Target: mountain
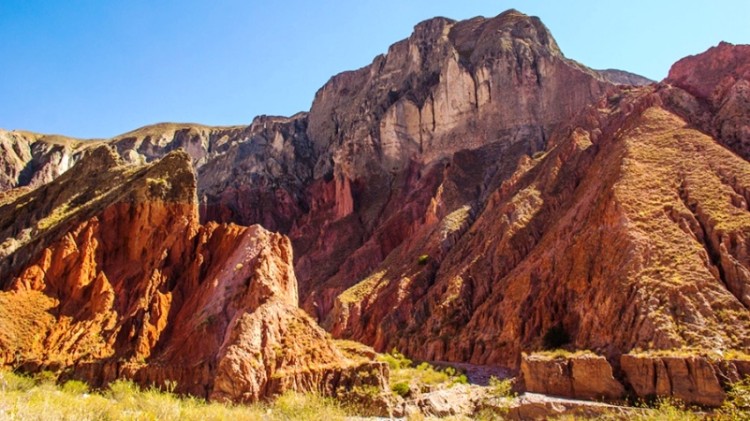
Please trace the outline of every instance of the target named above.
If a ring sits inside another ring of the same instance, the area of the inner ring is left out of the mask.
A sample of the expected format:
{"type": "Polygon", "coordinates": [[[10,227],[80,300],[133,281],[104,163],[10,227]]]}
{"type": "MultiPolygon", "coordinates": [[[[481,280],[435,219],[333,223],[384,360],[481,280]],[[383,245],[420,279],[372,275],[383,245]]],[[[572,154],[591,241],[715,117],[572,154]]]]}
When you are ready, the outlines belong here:
{"type": "Polygon", "coordinates": [[[148,165],[125,165],[111,147],[103,145],[92,150],[66,173],[37,189],[3,201],[0,210],[3,243],[0,249],[0,363],[30,370],[64,370],[68,377],[83,379],[100,386],[118,378],[130,378],[144,384],[177,384],[176,391],[221,400],[252,402],[289,390],[319,391],[334,395],[339,387],[348,388],[368,380],[383,390],[387,373],[383,363],[370,361],[366,355],[352,355],[348,347],[340,348],[297,304],[297,284],[292,265],[292,251],[289,239],[256,225],[245,227],[232,224],[199,224],[195,175],[188,154],[177,150],[148,165]]]}
{"type": "MultiPolygon", "coordinates": [[[[380,351],[396,348],[416,359],[521,367],[522,354],[553,346],[592,350],[616,363],[620,356],[639,350],[750,350],[750,264],[746,247],[750,224],[750,150],[748,46],[720,45],[676,64],[660,84],[620,70],[595,71],[565,57],[542,21],[510,9],[496,17],[457,21],[439,17],[418,24],[410,37],[393,45],[367,67],[333,76],[317,93],[309,112],[283,117],[260,116],[247,127],[208,127],[191,124],[163,124],[147,127],[107,140],[90,142],[0,131],[3,171],[1,264],[7,298],[25,291],[51,291],[41,274],[66,262],[65,241],[81,244],[93,217],[115,228],[102,233],[103,256],[111,256],[111,281],[128,282],[135,261],[146,267],[136,275],[150,298],[171,291],[178,313],[164,326],[140,333],[146,301],[130,297],[115,319],[144,344],[132,349],[111,338],[96,356],[138,358],[183,366],[210,358],[221,361],[230,353],[225,338],[248,338],[229,329],[237,314],[261,314],[258,302],[221,316],[218,330],[207,336],[209,354],[179,356],[180,333],[199,329],[187,314],[216,314],[239,304],[204,291],[212,277],[259,257],[242,255],[241,238],[282,251],[266,259],[285,269],[258,276],[264,284],[282,281],[283,313],[305,325],[315,348],[327,349],[313,365],[346,364],[331,341],[294,304],[298,305],[335,337],[358,340],[380,351]],[[122,197],[129,203],[153,202],[178,202],[171,211],[112,210],[122,197]],[[179,159],[181,169],[145,179],[140,176],[179,159]],[[90,157],[101,156],[103,143],[112,156],[91,173],[90,157]],[[119,243],[104,234],[124,230],[119,243]],[[184,173],[187,184],[170,181],[184,173]],[[169,199],[176,184],[179,200],[169,199]]],[[[77,292],[69,305],[76,309],[95,299],[77,292]]],[[[65,344],[60,355],[75,360],[79,352],[65,344]]],[[[78,273],[81,262],[57,272],[78,273]]],[[[32,351],[35,358],[47,362],[51,357],[32,351]]],[[[25,344],[23,349],[46,350],[51,348],[25,344]]],[[[268,319],[256,316],[246,329],[268,319]]],[[[286,316],[278,318],[283,333],[286,316]]]]}

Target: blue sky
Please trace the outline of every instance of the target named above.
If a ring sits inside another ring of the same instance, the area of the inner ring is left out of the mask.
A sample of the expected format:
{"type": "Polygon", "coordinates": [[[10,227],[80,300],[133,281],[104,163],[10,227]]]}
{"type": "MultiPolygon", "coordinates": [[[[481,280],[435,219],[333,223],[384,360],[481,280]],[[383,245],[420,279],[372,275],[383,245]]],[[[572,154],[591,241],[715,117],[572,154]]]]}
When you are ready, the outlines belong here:
{"type": "Polygon", "coordinates": [[[342,1],[178,0],[0,0],[0,127],[91,138],[113,136],[144,125],[163,121],[194,122],[214,125],[247,124],[258,114],[290,115],[309,108],[315,92],[335,73],[366,65],[392,43],[408,36],[416,22],[435,16],[463,19],[479,15],[494,16],[511,7],[541,18],[550,29],[566,56],[595,68],[621,68],[658,80],[665,77],[671,64],[683,56],[699,53],[723,40],[735,43],[750,43],[750,4],[747,0],[681,1],[635,1],[617,2],[590,1],[378,0],[342,1]]]}

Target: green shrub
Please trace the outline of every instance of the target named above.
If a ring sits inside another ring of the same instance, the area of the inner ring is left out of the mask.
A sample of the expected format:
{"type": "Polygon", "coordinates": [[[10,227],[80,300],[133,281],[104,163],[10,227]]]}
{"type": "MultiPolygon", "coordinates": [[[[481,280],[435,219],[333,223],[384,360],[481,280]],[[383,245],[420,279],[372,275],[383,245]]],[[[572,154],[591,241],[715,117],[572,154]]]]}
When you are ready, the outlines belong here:
{"type": "Polygon", "coordinates": [[[71,380],[64,383],[61,388],[63,392],[76,395],[80,395],[89,392],[89,386],[85,383],[81,381],[75,380],[71,380]]]}
{"type": "Polygon", "coordinates": [[[493,397],[502,398],[508,398],[516,396],[512,389],[513,384],[511,379],[499,379],[495,376],[491,376],[489,380],[488,390],[493,397]]]}
{"type": "Polygon", "coordinates": [[[746,377],[746,378],[731,385],[731,389],[727,391],[727,396],[723,406],[720,410],[722,417],[718,417],[721,419],[728,419],[732,420],[739,419],[750,419],[750,377],[746,377]]]}
{"type": "Polygon", "coordinates": [[[401,382],[394,384],[391,388],[391,389],[395,394],[400,396],[402,397],[406,397],[410,392],[410,387],[408,383],[406,382],[401,382]]]}
{"type": "Polygon", "coordinates": [[[657,399],[654,407],[642,412],[634,413],[631,419],[638,421],[696,421],[705,419],[702,415],[688,408],[680,402],[669,398],[657,399]]]}
{"type": "Polygon", "coordinates": [[[543,347],[549,350],[558,348],[570,342],[570,337],[566,330],[560,325],[556,325],[548,329],[543,337],[543,347]]]}
{"type": "Polygon", "coordinates": [[[133,398],[137,397],[138,394],[140,394],[140,388],[136,384],[131,381],[127,380],[117,380],[117,381],[110,383],[108,393],[109,397],[115,400],[122,401],[133,398]]]}
{"type": "Polygon", "coordinates": [[[430,256],[426,254],[422,255],[420,255],[417,260],[418,264],[421,265],[426,265],[428,262],[430,258],[430,256]]]}
{"type": "Polygon", "coordinates": [[[399,352],[395,347],[390,353],[384,354],[378,356],[378,360],[382,361],[387,363],[392,371],[406,368],[411,367],[412,361],[399,352]]]}
{"type": "Polygon", "coordinates": [[[32,389],[36,383],[33,379],[27,376],[18,374],[8,371],[4,371],[0,370],[0,392],[13,392],[17,391],[22,392],[32,389]]]}
{"type": "Polygon", "coordinates": [[[42,371],[34,374],[34,378],[37,384],[40,385],[51,384],[55,384],[57,380],[58,376],[54,373],[49,371],[42,371]]]}

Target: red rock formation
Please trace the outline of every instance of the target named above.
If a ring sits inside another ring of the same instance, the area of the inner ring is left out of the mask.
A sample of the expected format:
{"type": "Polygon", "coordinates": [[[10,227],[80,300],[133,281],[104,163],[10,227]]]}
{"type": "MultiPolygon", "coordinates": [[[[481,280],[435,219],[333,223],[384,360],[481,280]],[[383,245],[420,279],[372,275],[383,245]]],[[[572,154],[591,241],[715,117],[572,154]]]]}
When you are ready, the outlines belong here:
{"type": "Polygon", "coordinates": [[[616,355],[635,347],[664,349],[689,345],[710,348],[748,348],[745,333],[748,329],[744,274],[750,264],[742,251],[750,226],[743,193],[750,184],[750,165],[660,106],[660,98],[649,89],[621,92],[580,117],[580,121],[551,139],[552,146],[544,157],[520,159],[516,173],[492,193],[473,224],[470,214],[456,214],[418,232],[410,243],[397,248],[373,274],[337,298],[335,309],[327,323],[335,334],[368,342],[378,349],[398,348],[419,358],[517,365],[520,352],[541,347],[541,338],[549,328],[561,324],[571,337],[573,347],[616,355]],[[420,266],[419,255],[430,255],[428,263],[420,266]]]}
{"type": "MultiPolygon", "coordinates": [[[[570,335],[571,347],[593,349],[611,358],[635,348],[664,349],[685,346],[749,349],[750,264],[747,253],[750,165],[717,143],[716,139],[747,158],[747,48],[724,45],[677,64],[664,84],[635,88],[613,84],[623,74],[601,74],[565,58],[543,23],[512,10],[492,19],[477,18],[461,22],[438,18],[417,25],[412,35],[362,69],[335,76],[318,92],[310,112],[289,118],[260,117],[248,128],[207,129],[196,126],[155,126],[111,140],[130,161],[151,160],[178,146],[187,148],[199,173],[198,187],[203,220],[255,223],[288,234],[293,244],[302,305],[336,336],[358,339],[383,350],[395,347],[418,358],[520,366],[520,352],[538,349],[547,330],[559,325],[570,335]]],[[[15,283],[33,289],[40,275],[27,267],[31,257],[53,252],[47,239],[77,232],[70,242],[85,242],[89,222],[130,190],[126,186],[103,198],[96,191],[74,197],[53,184],[25,195],[17,191],[1,196],[0,204],[12,218],[1,219],[0,273],[27,273],[15,283]],[[22,198],[55,202],[42,211],[26,205],[22,198]],[[75,221],[68,216],[86,202],[75,221]]],[[[174,285],[186,273],[207,273],[231,247],[214,238],[198,260],[208,266],[182,268],[197,252],[187,245],[205,230],[194,221],[184,225],[197,234],[175,252],[165,246],[170,264],[137,276],[156,285],[174,285]],[[227,248],[224,254],[213,254],[213,247],[227,248]]],[[[147,332],[131,331],[141,342],[130,353],[157,358],[172,331],[150,316],[147,332]]],[[[187,300],[188,293],[168,299],[157,295],[173,288],[150,291],[149,304],[137,304],[141,315],[187,300]]],[[[80,285],[80,275],[65,275],[54,286],[80,285]]],[[[259,379],[247,382],[250,397],[262,390],[259,379]]],[[[170,241],[174,233],[153,229],[158,241],[170,241]]],[[[251,318],[240,323],[252,332],[262,322],[251,318]]],[[[233,348],[225,355],[245,355],[253,349],[233,348]]],[[[154,177],[150,190],[162,191],[161,177],[154,177]]],[[[147,211],[130,206],[127,218],[147,211]]],[[[161,265],[151,249],[143,255],[161,265]]],[[[87,175],[102,183],[95,168],[87,175]]],[[[154,210],[157,215],[188,212],[154,210]]],[[[228,385],[221,393],[236,394],[228,385]]]]}
{"type": "Polygon", "coordinates": [[[29,241],[5,249],[3,279],[16,272],[0,294],[0,322],[4,327],[0,342],[4,363],[35,370],[43,368],[64,369],[97,385],[125,376],[147,384],[161,385],[174,380],[179,391],[222,400],[254,401],[288,390],[315,390],[330,394],[365,381],[384,389],[387,370],[383,364],[345,354],[313,320],[297,307],[297,286],[292,264],[292,245],[285,236],[268,232],[260,226],[199,225],[195,192],[196,181],[187,154],[178,151],[147,167],[127,167],[105,146],[93,152],[65,176],[4,206],[0,219],[5,221],[11,215],[26,216],[34,223],[29,241]],[[379,374],[362,378],[356,374],[362,370],[379,374]],[[89,177],[97,177],[97,183],[88,185],[89,177]],[[21,320],[16,314],[30,315],[21,320]]]}
{"type": "MultiPolygon", "coordinates": [[[[685,404],[718,407],[723,404],[729,387],[749,374],[750,362],[744,360],[726,359],[719,357],[710,358],[699,353],[690,353],[684,350],[650,354],[623,355],[619,361],[623,383],[629,387],[633,398],[652,399],[656,397],[665,397],[677,399],[685,404]]],[[[576,355],[552,357],[544,354],[536,354],[522,357],[521,371],[525,389],[529,392],[585,399],[618,399],[624,396],[625,390],[620,382],[613,377],[612,368],[604,357],[592,355],[576,355]]]]}
{"type": "Polygon", "coordinates": [[[674,396],[688,403],[695,403],[707,405],[718,406],[722,404],[725,396],[713,367],[701,358],[691,358],[671,357],[651,359],[647,358],[640,358],[624,355],[621,360],[622,368],[638,396],[674,396]]]}
{"type": "Polygon", "coordinates": [[[734,45],[723,42],[701,54],[684,58],[673,65],[665,82],[679,89],[669,90],[664,95],[668,103],[674,110],[745,158],[750,160],[750,45],[734,45]]]}
{"type": "Polygon", "coordinates": [[[614,400],[622,398],[625,394],[625,388],[614,378],[612,368],[604,357],[593,355],[576,355],[569,357],[551,357],[543,355],[524,355],[521,364],[521,373],[526,390],[529,392],[581,399],[605,399],[614,400]]]}

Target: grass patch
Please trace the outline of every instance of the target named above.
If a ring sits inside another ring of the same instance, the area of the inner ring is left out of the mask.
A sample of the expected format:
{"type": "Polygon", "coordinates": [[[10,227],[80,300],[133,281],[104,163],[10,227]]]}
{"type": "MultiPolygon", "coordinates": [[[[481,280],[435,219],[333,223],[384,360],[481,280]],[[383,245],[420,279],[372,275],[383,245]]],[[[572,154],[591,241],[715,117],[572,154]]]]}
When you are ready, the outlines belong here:
{"type": "Polygon", "coordinates": [[[59,387],[48,378],[34,378],[0,370],[0,419],[5,420],[162,420],[231,420],[235,421],[254,420],[324,420],[328,421],[343,420],[349,415],[340,404],[331,399],[312,394],[285,393],[272,403],[261,403],[244,406],[208,402],[190,397],[180,397],[168,392],[141,388],[131,382],[122,380],[112,383],[108,389],[94,392],[84,383],[72,380],[59,387]]]}
{"type": "Polygon", "coordinates": [[[436,389],[445,388],[449,388],[457,384],[464,384],[468,383],[468,379],[464,374],[459,372],[453,367],[437,368],[426,362],[416,364],[395,349],[389,353],[378,356],[379,360],[388,363],[390,370],[390,386],[392,391],[396,394],[403,396],[413,392],[425,392],[436,389]]]}
{"type": "Polygon", "coordinates": [[[597,356],[594,352],[587,350],[582,350],[570,351],[563,349],[554,349],[552,350],[538,351],[531,354],[532,357],[536,357],[550,360],[555,359],[565,358],[565,359],[577,357],[588,356],[597,356]]]}
{"type": "Polygon", "coordinates": [[[653,407],[648,410],[632,414],[631,419],[635,421],[696,421],[706,419],[704,414],[692,410],[680,402],[672,399],[659,399],[653,407]]]}
{"type": "Polygon", "coordinates": [[[735,360],[750,361],[750,355],[743,351],[734,349],[724,350],[719,350],[705,349],[693,347],[683,347],[681,348],[646,350],[642,350],[637,348],[630,351],[628,355],[639,357],[648,357],[652,358],[667,357],[677,357],[681,358],[702,357],[715,362],[722,361],[730,361],[735,360]]]}
{"type": "Polygon", "coordinates": [[[353,303],[362,301],[366,297],[375,292],[382,279],[383,279],[387,271],[383,270],[372,274],[368,277],[355,285],[344,291],[338,298],[342,303],[353,303]]]}

